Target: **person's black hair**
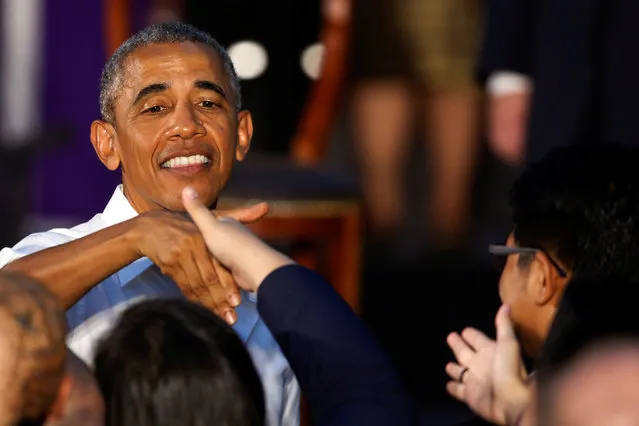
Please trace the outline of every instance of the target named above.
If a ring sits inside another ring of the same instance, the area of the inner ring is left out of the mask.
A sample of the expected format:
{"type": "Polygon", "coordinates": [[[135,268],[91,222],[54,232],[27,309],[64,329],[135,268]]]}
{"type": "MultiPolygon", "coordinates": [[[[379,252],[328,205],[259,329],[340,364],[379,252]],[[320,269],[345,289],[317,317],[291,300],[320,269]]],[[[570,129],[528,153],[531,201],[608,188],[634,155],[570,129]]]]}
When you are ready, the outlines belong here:
{"type": "MultiPolygon", "coordinates": [[[[613,276],[630,279],[639,279],[639,162],[639,149],[609,143],[597,145],[575,145],[557,148],[540,161],[529,165],[512,187],[510,193],[510,205],[513,213],[514,235],[517,245],[544,249],[551,254],[571,271],[582,276],[613,276]]],[[[522,263],[530,261],[529,256],[519,255],[522,263]]]]}
{"type": "Polygon", "coordinates": [[[265,407],[262,383],[249,354],[243,343],[231,327],[204,307],[182,299],[154,299],[137,304],[125,311],[111,334],[100,343],[95,360],[95,373],[106,403],[107,426],[167,426],[171,425],[264,426],[265,407]]]}

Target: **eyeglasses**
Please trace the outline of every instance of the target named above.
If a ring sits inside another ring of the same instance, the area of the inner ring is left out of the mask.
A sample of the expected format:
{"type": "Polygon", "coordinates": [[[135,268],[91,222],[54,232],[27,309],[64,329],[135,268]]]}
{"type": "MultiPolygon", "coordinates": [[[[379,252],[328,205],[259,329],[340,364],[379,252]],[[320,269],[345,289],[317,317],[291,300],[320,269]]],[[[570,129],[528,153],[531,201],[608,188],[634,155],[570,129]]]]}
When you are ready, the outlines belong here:
{"type": "Polygon", "coordinates": [[[505,267],[508,255],[517,254],[535,254],[540,253],[544,254],[550,263],[556,270],[561,278],[567,278],[567,272],[546,252],[542,249],[529,247],[514,247],[503,245],[489,245],[489,253],[493,255],[499,269],[503,271],[505,267]]]}

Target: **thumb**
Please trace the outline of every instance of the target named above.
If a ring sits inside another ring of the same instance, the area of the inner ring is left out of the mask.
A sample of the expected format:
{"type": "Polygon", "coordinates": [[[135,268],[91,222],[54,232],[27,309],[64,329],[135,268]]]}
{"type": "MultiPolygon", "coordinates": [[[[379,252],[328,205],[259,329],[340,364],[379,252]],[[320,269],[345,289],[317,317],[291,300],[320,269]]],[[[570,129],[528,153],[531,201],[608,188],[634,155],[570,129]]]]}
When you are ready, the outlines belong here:
{"type": "Polygon", "coordinates": [[[506,375],[507,380],[513,380],[522,381],[526,379],[527,375],[526,369],[521,356],[521,349],[514,330],[514,326],[510,316],[510,308],[506,305],[502,305],[497,314],[495,321],[497,337],[497,344],[498,348],[496,356],[499,360],[501,373],[506,375]]]}
{"type": "Polygon", "coordinates": [[[197,226],[204,235],[210,232],[212,232],[217,222],[216,218],[214,216],[209,210],[198,198],[197,192],[193,188],[186,186],[182,192],[182,200],[185,208],[197,226]]]}
{"type": "Polygon", "coordinates": [[[506,305],[502,305],[499,310],[496,316],[495,320],[497,339],[498,342],[502,342],[512,340],[516,340],[516,337],[513,324],[510,315],[510,308],[506,305]]]}
{"type": "Polygon", "coordinates": [[[248,224],[256,222],[264,217],[269,212],[269,205],[263,202],[246,207],[228,210],[220,210],[215,212],[218,217],[224,217],[236,220],[244,224],[248,224]]]}

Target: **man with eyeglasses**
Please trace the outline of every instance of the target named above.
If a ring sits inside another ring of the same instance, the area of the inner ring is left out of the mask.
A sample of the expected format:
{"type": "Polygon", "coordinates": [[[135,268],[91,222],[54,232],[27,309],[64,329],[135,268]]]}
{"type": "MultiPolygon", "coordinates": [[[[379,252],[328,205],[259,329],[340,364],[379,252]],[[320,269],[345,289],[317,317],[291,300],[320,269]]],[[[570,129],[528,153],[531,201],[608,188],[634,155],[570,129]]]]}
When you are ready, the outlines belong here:
{"type": "MultiPolygon", "coordinates": [[[[565,288],[572,277],[602,276],[633,280],[639,277],[639,150],[618,145],[604,144],[597,146],[574,146],[558,148],[527,168],[511,188],[510,197],[514,227],[505,244],[490,246],[490,253],[501,263],[502,271],[499,286],[501,301],[506,305],[520,346],[529,357],[536,358],[546,338],[565,288]]],[[[475,329],[467,328],[459,334],[451,333],[446,340],[458,361],[445,366],[451,381],[446,385],[449,393],[469,406],[476,414],[495,424],[515,424],[517,419],[507,418],[507,401],[496,401],[495,386],[508,386],[499,382],[500,366],[495,360],[496,342],[475,329]]]]}

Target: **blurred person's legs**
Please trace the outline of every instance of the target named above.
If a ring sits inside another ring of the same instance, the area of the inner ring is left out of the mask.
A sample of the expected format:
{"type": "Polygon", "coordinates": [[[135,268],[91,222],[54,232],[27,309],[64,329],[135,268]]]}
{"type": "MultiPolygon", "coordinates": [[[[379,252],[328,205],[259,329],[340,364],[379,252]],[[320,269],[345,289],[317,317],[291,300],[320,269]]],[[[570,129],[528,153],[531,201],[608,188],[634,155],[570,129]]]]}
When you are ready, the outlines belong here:
{"type": "Polygon", "coordinates": [[[474,80],[473,71],[479,35],[480,18],[479,5],[465,0],[414,0],[402,3],[397,10],[417,73],[427,89],[425,100],[425,116],[429,179],[429,227],[433,246],[437,249],[454,249],[464,244],[471,217],[471,196],[479,145],[480,105],[480,92],[474,80]]]}
{"type": "Polygon", "coordinates": [[[427,101],[426,114],[428,132],[427,141],[430,177],[428,182],[430,191],[429,214],[429,227],[434,245],[441,249],[454,249],[463,244],[470,225],[471,213],[473,180],[478,151],[479,97],[477,92],[470,91],[448,92],[443,91],[438,93],[431,92],[427,101]]]}
{"type": "Polygon", "coordinates": [[[360,83],[354,88],[352,108],[353,130],[359,161],[364,195],[367,203],[369,223],[374,236],[383,238],[393,235],[401,225],[405,212],[405,185],[407,156],[412,129],[414,104],[410,86],[401,78],[388,78],[372,79],[360,83]]]}
{"type": "Polygon", "coordinates": [[[352,128],[372,238],[384,240],[392,238],[399,229],[405,214],[405,174],[408,150],[414,122],[414,96],[409,77],[410,64],[403,45],[398,36],[395,21],[391,19],[392,3],[384,0],[372,0],[364,5],[360,2],[355,2],[351,76],[353,83],[351,110],[352,128]]]}

